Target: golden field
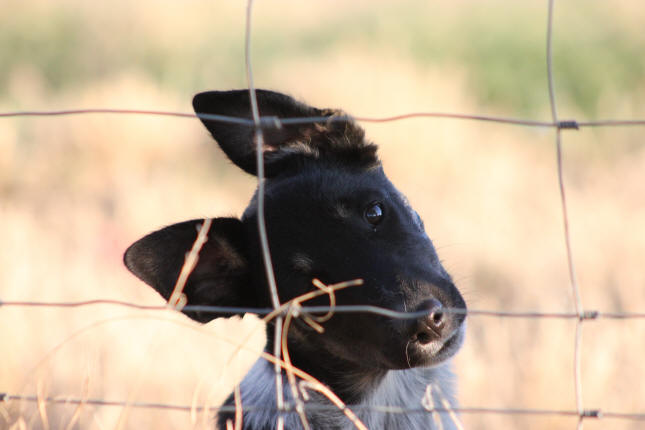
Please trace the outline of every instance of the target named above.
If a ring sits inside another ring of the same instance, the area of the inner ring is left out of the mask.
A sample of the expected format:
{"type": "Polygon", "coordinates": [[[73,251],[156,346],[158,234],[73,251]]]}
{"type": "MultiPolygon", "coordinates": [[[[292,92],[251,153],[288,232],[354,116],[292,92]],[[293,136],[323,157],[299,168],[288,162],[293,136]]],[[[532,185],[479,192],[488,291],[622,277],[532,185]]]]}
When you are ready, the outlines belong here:
{"type": "MultiPolygon", "coordinates": [[[[240,215],[254,188],[254,180],[227,161],[197,120],[146,116],[82,115],[46,118],[0,118],[0,301],[77,301],[104,298],[161,306],[163,299],[128,273],[120,261],[127,246],[150,230],[195,217],[240,215]]],[[[550,120],[545,59],[546,2],[456,1],[447,6],[419,1],[300,2],[261,0],[255,4],[252,51],[256,86],[286,92],[315,106],[341,107],[353,115],[380,117],[415,111],[454,112],[550,120]]],[[[424,219],[429,234],[472,309],[569,312],[574,309],[568,277],[552,130],[448,119],[411,119],[380,124],[363,123],[369,136],[379,145],[386,170],[424,219]]],[[[98,107],[190,111],[191,95],[202,90],[246,87],[243,54],[245,2],[162,1],[110,2],[4,0],[0,17],[0,111],[98,107]]],[[[263,347],[262,325],[254,318],[216,321],[201,327],[179,314],[99,305],[71,309],[0,306],[0,393],[214,406],[226,397],[263,347]],[[249,335],[249,340],[239,352],[237,346],[249,335]]],[[[570,213],[571,240],[584,309],[612,312],[645,312],[645,127],[610,127],[563,131],[564,175],[570,213]]],[[[645,118],[645,11],[637,0],[607,3],[556,2],[554,28],[554,67],[559,116],[581,120],[645,118]]],[[[465,346],[455,359],[461,406],[575,410],[573,363],[575,322],[569,320],[519,319],[471,316],[465,346]]],[[[584,407],[606,411],[645,413],[645,320],[601,320],[585,322],[581,346],[584,407]]],[[[128,407],[48,405],[13,401],[0,404],[0,429],[51,429],[213,428],[210,415],[128,407]]],[[[575,417],[462,414],[464,428],[574,429],[575,417]]],[[[637,429],[644,425],[636,420],[586,420],[585,429],[637,429]]]]}

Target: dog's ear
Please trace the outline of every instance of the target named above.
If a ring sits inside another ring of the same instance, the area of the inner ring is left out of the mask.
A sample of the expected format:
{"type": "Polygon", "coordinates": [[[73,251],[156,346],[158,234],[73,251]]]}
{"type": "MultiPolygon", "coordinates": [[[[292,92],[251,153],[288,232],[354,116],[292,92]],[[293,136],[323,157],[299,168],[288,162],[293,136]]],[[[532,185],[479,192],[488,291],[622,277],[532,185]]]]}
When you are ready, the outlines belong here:
{"type": "MultiPolygon", "coordinates": [[[[297,124],[269,124],[263,128],[265,173],[268,178],[301,167],[304,160],[319,159],[333,159],[335,163],[362,168],[368,168],[377,164],[376,146],[365,141],[363,130],[342,112],[335,110],[314,108],[301,103],[286,95],[266,90],[256,90],[259,114],[264,117],[271,116],[279,118],[295,118],[318,117],[320,121],[297,124]]],[[[256,152],[255,131],[252,125],[225,122],[199,117],[226,154],[233,162],[248,173],[256,174],[256,152]]],[[[214,91],[197,94],[192,101],[196,114],[209,114],[229,116],[248,119],[252,119],[249,90],[234,90],[232,91],[214,91]]]]}
{"type": "MultiPolygon", "coordinates": [[[[244,232],[242,222],[234,218],[213,218],[206,240],[198,255],[198,260],[187,281],[183,290],[187,298],[187,305],[196,305],[242,307],[258,307],[257,299],[250,287],[248,262],[245,253],[244,232]]],[[[205,220],[193,220],[172,225],[147,235],[130,246],[124,254],[124,263],[129,270],[168,300],[173,291],[186,257],[193,245],[205,220]]],[[[184,311],[186,315],[199,322],[207,322],[215,318],[232,315],[198,311],[184,311]]]]}

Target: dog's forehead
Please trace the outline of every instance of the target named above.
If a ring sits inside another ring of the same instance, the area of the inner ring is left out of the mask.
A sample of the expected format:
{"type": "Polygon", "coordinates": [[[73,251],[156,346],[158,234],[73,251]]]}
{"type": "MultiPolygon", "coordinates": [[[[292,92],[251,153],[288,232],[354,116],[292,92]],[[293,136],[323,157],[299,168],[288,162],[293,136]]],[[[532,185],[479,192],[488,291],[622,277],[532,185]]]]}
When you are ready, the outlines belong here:
{"type": "MultiPolygon", "coordinates": [[[[378,201],[397,208],[399,214],[416,220],[418,216],[405,196],[394,185],[386,175],[381,167],[373,169],[350,169],[313,166],[297,175],[267,179],[265,195],[268,211],[274,209],[282,213],[290,210],[295,213],[299,208],[303,210],[313,207],[326,207],[336,210],[333,214],[342,217],[349,216],[350,208],[378,201]]],[[[257,212],[257,191],[246,211],[244,216],[252,215],[257,212]]]]}
{"type": "Polygon", "coordinates": [[[304,171],[300,174],[276,183],[273,194],[277,197],[290,201],[297,198],[305,202],[318,201],[325,202],[348,201],[361,200],[367,196],[371,196],[376,199],[384,197],[395,190],[381,168],[363,169],[348,169],[341,167],[322,167],[316,166],[304,171]]]}

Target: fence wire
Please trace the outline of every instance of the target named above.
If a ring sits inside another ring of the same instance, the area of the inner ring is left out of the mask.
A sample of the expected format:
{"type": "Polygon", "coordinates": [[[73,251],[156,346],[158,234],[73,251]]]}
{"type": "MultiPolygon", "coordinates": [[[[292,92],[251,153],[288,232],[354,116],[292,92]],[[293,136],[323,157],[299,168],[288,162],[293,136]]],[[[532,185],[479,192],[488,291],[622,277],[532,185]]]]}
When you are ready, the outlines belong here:
{"type": "MultiPolygon", "coordinates": [[[[402,414],[421,413],[444,413],[555,416],[578,417],[577,430],[582,429],[585,419],[614,419],[638,421],[645,420],[645,413],[627,413],[584,408],[580,370],[582,331],[583,325],[587,320],[608,319],[645,319],[645,312],[605,312],[597,310],[584,310],[579,286],[577,281],[574,257],[569,230],[566,189],[563,179],[562,130],[578,130],[582,128],[645,126],[645,119],[608,119],[581,121],[573,119],[561,120],[558,114],[553,69],[554,0],[548,0],[546,32],[546,68],[551,116],[551,121],[442,112],[413,112],[384,117],[368,117],[354,116],[281,118],[261,115],[258,109],[255,91],[251,58],[251,40],[253,0],[247,0],[245,33],[245,60],[247,81],[252,110],[252,119],[210,114],[149,110],[97,108],[60,110],[0,112],[0,118],[21,117],[62,116],[96,114],[143,115],[201,119],[254,127],[257,145],[258,199],[258,224],[263,257],[272,300],[273,308],[254,308],[186,305],[181,310],[229,314],[255,313],[275,319],[276,331],[274,350],[276,376],[277,408],[270,408],[260,405],[247,405],[243,408],[248,411],[268,410],[286,412],[297,410],[299,397],[295,395],[296,405],[285,403],[282,397],[282,369],[289,373],[289,367],[280,364],[281,354],[286,353],[280,343],[283,318],[289,319],[292,308],[280,303],[268,246],[264,214],[264,197],[263,130],[290,124],[323,123],[352,120],[362,122],[383,123],[416,118],[468,120],[529,127],[553,128],[555,133],[556,164],[563,225],[563,234],[574,312],[512,311],[445,309],[445,313],[458,313],[481,317],[576,320],[576,328],[573,342],[574,358],[572,377],[575,389],[576,410],[509,408],[475,408],[469,407],[447,408],[425,407],[351,406],[352,410],[368,409],[373,412],[402,414]]],[[[0,402],[18,401],[68,405],[85,405],[127,407],[190,412],[237,412],[237,406],[207,407],[148,402],[139,402],[67,397],[18,395],[0,392],[0,402]]],[[[53,302],[43,301],[0,301],[0,308],[21,307],[74,308],[100,305],[107,305],[151,311],[167,311],[169,306],[154,306],[116,300],[95,299],[83,301],[53,302]]],[[[409,319],[424,316],[427,312],[399,312],[373,306],[298,306],[299,315],[323,313],[370,313],[390,318],[409,319]]],[[[309,410],[337,410],[339,406],[308,405],[309,410]]],[[[282,415],[278,414],[277,428],[283,428],[282,415]]],[[[346,406],[339,407],[344,410],[350,408],[346,406]]]]}
{"type": "MultiPolygon", "coordinates": [[[[573,129],[606,127],[645,126],[645,119],[608,119],[589,121],[566,120],[560,121],[543,121],[509,117],[503,117],[445,112],[409,112],[392,116],[382,117],[372,117],[345,115],[329,117],[299,117],[281,118],[274,116],[264,116],[259,118],[260,122],[259,127],[279,128],[283,125],[294,125],[316,123],[345,122],[349,120],[371,123],[384,123],[412,119],[447,119],[466,120],[497,123],[529,127],[565,129],[573,129]]],[[[89,108],[87,109],[47,110],[0,112],[0,118],[25,117],[72,116],[87,114],[108,114],[131,115],[164,116],[184,118],[198,118],[210,121],[251,126],[257,126],[252,119],[231,116],[201,113],[192,113],[171,111],[106,108],[89,108]]]]}
{"type": "MultiPolygon", "coordinates": [[[[576,275],[570,236],[568,210],[563,174],[561,127],[557,127],[555,131],[555,138],[557,165],[557,172],[562,214],[563,229],[571,291],[574,299],[575,314],[581,315],[582,309],[582,301],[576,275]]],[[[573,367],[573,379],[575,390],[576,407],[579,414],[577,429],[582,430],[584,420],[581,375],[580,349],[582,338],[582,327],[583,319],[579,318],[576,322],[574,342],[573,367]]],[[[552,63],[553,57],[552,53],[553,31],[553,13],[555,0],[549,0],[548,5],[547,34],[546,55],[549,99],[553,123],[559,123],[558,116],[552,63]]]]}
{"type": "MultiPolygon", "coordinates": [[[[355,411],[368,410],[383,413],[401,414],[418,413],[445,413],[456,412],[462,414],[524,415],[579,417],[601,419],[601,418],[622,420],[641,421],[645,420],[645,413],[626,413],[596,410],[592,409],[579,412],[574,410],[513,408],[464,407],[460,408],[409,408],[373,405],[357,405],[350,408],[355,411]]],[[[149,409],[170,410],[184,412],[208,412],[214,414],[220,412],[235,412],[235,406],[224,405],[215,407],[148,402],[137,402],[115,401],[105,399],[83,398],[64,396],[52,396],[44,397],[6,394],[0,392],[0,402],[18,401],[35,402],[43,402],[61,405],[85,405],[123,407],[130,407],[142,409],[149,409]]],[[[316,404],[306,406],[313,411],[327,411],[331,412],[337,410],[336,406],[316,404]]],[[[263,406],[251,405],[243,408],[247,411],[260,411],[273,412],[277,409],[263,406]]],[[[284,408],[289,411],[288,407],[284,408]]]]}
{"type": "MultiPolygon", "coordinates": [[[[574,312],[513,311],[474,309],[443,308],[444,312],[450,314],[462,314],[471,317],[490,317],[536,319],[595,320],[605,319],[611,320],[645,319],[645,312],[607,312],[596,310],[584,310],[580,313],[574,312]]],[[[51,302],[47,301],[0,301],[0,308],[4,306],[17,307],[73,308],[98,305],[105,305],[153,311],[167,311],[170,307],[159,305],[147,305],[126,301],[107,299],[94,299],[83,301],[51,302]]],[[[370,305],[347,305],[325,306],[301,306],[298,310],[304,313],[312,314],[332,312],[337,313],[367,313],[395,319],[414,319],[428,315],[428,311],[402,312],[370,305]]],[[[232,315],[249,313],[260,315],[269,315],[275,312],[275,308],[233,307],[225,306],[187,305],[180,308],[185,311],[232,315]]],[[[287,310],[278,313],[285,316],[287,310]]]]}

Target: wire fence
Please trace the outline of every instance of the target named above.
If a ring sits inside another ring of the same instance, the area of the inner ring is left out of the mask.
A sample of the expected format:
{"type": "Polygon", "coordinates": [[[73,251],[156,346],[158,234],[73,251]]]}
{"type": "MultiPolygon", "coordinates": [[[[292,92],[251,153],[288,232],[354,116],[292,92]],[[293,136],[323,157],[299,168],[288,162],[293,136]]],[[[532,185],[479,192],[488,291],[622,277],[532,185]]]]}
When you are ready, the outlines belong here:
{"type": "MultiPolygon", "coordinates": [[[[290,318],[321,313],[368,313],[396,319],[410,319],[422,317],[428,312],[400,312],[372,306],[307,306],[302,304],[308,297],[280,304],[267,240],[264,212],[264,166],[262,154],[264,130],[284,125],[354,120],[361,122],[391,122],[414,118],[431,118],[482,121],[511,125],[554,129],[557,173],[570,288],[574,298],[574,310],[570,312],[512,311],[444,309],[448,313],[465,313],[470,317],[481,317],[573,320],[577,323],[573,340],[574,358],[572,377],[575,389],[575,410],[458,407],[450,408],[432,406],[401,408],[382,406],[351,406],[356,411],[367,408],[374,412],[403,414],[414,413],[440,413],[561,416],[577,417],[577,428],[582,429],[585,420],[602,418],[638,421],[645,420],[645,413],[627,413],[586,408],[582,393],[580,361],[583,325],[586,321],[602,319],[645,319],[645,312],[607,312],[584,309],[576,274],[575,262],[570,237],[566,189],[563,179],[562,130],[578,130],[582,128],[645,126],[645,119],[610,119],[590,121],[562,120],[558,114],[553,72],[553,15],[555,0],[548,0],[548,17],[546,27],[546,68],[551,116],[549,121],[440,112],[414,112],[379,118],[355,116],[286,118],[261,116],[257,104],[250,51],[251,43],[253,0],[248,0],[245,33],[245,52],[246,72],[252,111],[252,119],[199,113],[187,113],[151,110],[113,109],[100,108],[40,111],[0,112],[0,118],[97,114],[150,115],[185,118],[196,118],[233,124],[241,124],[254,127],[257,145],[258,225],[263,257],[272,300],[273,308],[256,308],[184,305],[180,302],[181,292],[192,267],[189,260],[197,258],[201,245],[198,240],[207,234],[208,227],[203,228],[188,256],[168,306],[153,306],[118,300],[95,300],[60,302],[38,301],[0,301],[0,308],[13,307],[42,307],[73,308],[106,305],[153,311],[163,311],[171,308],[208,313],[227,314],[255,313],[275,320],[276,333],[272,361],[275,365],[277,401],[277,411],[298,411],[298,395],[295,404],[290,404],[282,398],[282,372],[293,375],[294,369],[288,361],[288,352],[281,341],[286,335],[290,318]]],[[[0,393],[0,401],[7,402],[15,401],[73,405],[89,405],[171,410],[189,412],[239,412],[238,406],[205,407],[189,405],[36,395],[35,396],[0,393]]],[[[350,407],[337,403],[333,405],[307,405],[307,409],[325,410],[340,409],[349,414],[350,407]]],[[[329,294],[331,299],[335,287],[341,288],[349,285],[321,286],[318,295],[329,294]]],[[[244,405],[244,411],[275,410],[264,405],[244,405]]],[[[282,415],[278,414],[277,428],[283,428],[282,415]]]]}
{"type": "MultiPolygon", "coordinates": [[[[0,394],[0,401],[27,401],[34,402],[43,401],[47,403],[70,405],[88,405],[122,407],[131,407],[145,409],[162,409],[189,412],[236,412],[235,406],[224,405],[216,407],[206,407],[164,403],[112,401],[104,399],[78,398],[66,396],[52,397],[46,397],[0,394]]],[[[440,413],[447,413],[454,411],[464,414],[534,415],[539,416],[556,416],[579,417],[579,412],[570,410],[543,409],[499,408],[475,408],[465,407],[461,408],[434,408],[433,411],[440,413]]],[[[583,410],[584,418],[602,418],[641,421],[645,419],[645,414],[631,413],[603,412],[599,410],[583,410]]],[[[406,408],[389,406],[369,405],[358,405],[351,408],[356,411],[364,409],[385,413],[401,414],[412,413],[427,413],[432,412],[425,408],[406,408]]],[[[314,404],[307,406],[307,409],[319,411],[336,411],[336,407],[328,405],[314,404]]],[[[246,411],[275,411],[275,408],[270,408],[263,406],[245,406],[246,411]]]]}

